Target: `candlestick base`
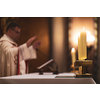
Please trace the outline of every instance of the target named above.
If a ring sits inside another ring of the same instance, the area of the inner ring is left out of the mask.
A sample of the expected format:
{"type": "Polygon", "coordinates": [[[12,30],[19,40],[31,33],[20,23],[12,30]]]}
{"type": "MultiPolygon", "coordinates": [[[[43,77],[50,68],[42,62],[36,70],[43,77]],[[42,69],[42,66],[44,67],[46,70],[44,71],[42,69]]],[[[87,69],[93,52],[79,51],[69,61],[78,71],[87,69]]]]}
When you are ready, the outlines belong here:
{"type": "Polygon", "coordinates": [[[74,73],[78,73],[78,67],[74,67],[74,64],[72,64],[70,68],[71,68],[71,71],[70,72],[74,73]]]}
{"type": "Polygon", "coordinates": [[[77,78],[86,77],[92,77],[92,74],[88,73],[84,74],[81,74],[77,73],[76,76],[77,78]]]}
{"type": "Polygon", "coordinates": [[[86,66],[87,67],[92,65],[92,60],[77,60],[74,62],[74,66],[86,66]]]}
{"type": "Polygon", "coordinates": [[[76,77],[92,77],[92,74],[88,73],[86,73],[86,67],[93,65],[92,64],[92,60],[77,60],[74,62],[74,66],[75,66],[79,67],[79,71],[80,72],[76,73],[76,77]]]}

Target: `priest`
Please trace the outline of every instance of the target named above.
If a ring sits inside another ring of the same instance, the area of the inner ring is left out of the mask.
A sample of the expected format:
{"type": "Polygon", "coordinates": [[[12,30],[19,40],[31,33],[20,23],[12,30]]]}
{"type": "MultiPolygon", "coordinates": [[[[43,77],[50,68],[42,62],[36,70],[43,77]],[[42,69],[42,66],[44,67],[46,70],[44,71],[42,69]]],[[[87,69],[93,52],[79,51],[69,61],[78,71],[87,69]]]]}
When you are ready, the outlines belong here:
{"type": "Polygon", "coordinates": [[[36,49],[41,45],[41,41],[37,41],[33,42],[36,38],[36,36],[35,36],[31,38],[25,43],[19,46],[16,43],[16,42],[20,35],[20,28],[19,24],[15,23],[16,22],[11,22],[6,28],[6,32],[0,39],[0,77],[8,76],[17,75],[24,74],[28,72],[28,67],[27,60],[31,59],[35,59],[37,58],[36,53],[36,49]]]}

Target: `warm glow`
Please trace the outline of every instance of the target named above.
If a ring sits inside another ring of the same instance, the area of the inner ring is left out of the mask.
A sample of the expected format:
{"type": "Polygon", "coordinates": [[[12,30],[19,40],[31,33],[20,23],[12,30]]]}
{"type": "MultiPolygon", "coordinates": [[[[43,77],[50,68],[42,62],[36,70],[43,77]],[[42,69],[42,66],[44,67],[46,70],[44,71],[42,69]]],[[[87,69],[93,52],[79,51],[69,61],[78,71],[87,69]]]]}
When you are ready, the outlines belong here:
{"type": "MultiPolygon", "coordinates": [[[[95,37],[88,31],[86,31],[87,35],[86,37],[88,38],[86,38],[87,44],[88,46],[93,44],[94,40],[95,42],[95,37]]],[[[73,34],[71,41],[73,41],[73,46],[77,46],[78,44],[78,36],[80,36],[80,32],[79,32],[75,34],[73,34]]]]}
{"type": "Polygon", "coordinates": [[[78,37],[80,34],[78,31],[75,35],[74,33],[73,36],[72,35],[71,40],[72,46],[76,47],[78,44],[78,37]]]}
{"type": "Polygon", "coordinates": [[[75,48],[72,48],[71,51],[74,52],[75,52],[75,48]]]}
{"type": "Polygon", "coordinates": [[[93,45],[95,40],[95,38],[88,30],[87,32],[87,46],[93,45]]]}
{"type": "Polygon", "coordinates": [[[94,25],[93,27],[94,23],[93,18],[91,17],[73,17],[72,19],[70,32],[69,35],[69,39],[70,47],[72,48],[73,47],[77,48],[78,44],[78,37],[80,33],[80,32],[86,30],[84,31],[88,31],[91,33],[88,37],[87,35],[87,40],[88,40],[90,45],[91,41],[92,41],[92,44],[95,38],[94,37],[94,25]]]}
{"type": "Polygon", "coordinates": [[[93,35],[92,36],[88,30],[87,32],[87,42],[92,42],[96,39],[95,38],[93,35]]]}
{"type": "Polygon", "coordinates": [[[84,26],[83,28],[83,32],[85,30],[84,26]]]}

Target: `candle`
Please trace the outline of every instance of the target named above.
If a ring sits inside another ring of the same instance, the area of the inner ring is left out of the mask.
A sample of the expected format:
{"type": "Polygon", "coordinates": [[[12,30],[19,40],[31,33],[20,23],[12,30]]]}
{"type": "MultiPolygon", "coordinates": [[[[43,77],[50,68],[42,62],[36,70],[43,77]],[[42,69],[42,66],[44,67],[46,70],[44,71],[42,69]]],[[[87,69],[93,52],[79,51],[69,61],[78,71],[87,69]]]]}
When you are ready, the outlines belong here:
{"type": "Polygon", "coordinates": [[[86,39],[86,31],[83,29],[80,34],[78,38],[78,58],[79,60],[83,60],[87,59],[87,52],[86,39]]]}
{"type": "Polygon", "coordinates": [[[81,50],[80,39],[80,34],[78,37],[78,59],[81,60],[81,51],[80,48],[81,50]]]}
{"type": "Polygon", "coordinates": [[[76,60],[76,55],[75,48],[72,48],[71,51],[72,63],[73,65],[76,60]]]}

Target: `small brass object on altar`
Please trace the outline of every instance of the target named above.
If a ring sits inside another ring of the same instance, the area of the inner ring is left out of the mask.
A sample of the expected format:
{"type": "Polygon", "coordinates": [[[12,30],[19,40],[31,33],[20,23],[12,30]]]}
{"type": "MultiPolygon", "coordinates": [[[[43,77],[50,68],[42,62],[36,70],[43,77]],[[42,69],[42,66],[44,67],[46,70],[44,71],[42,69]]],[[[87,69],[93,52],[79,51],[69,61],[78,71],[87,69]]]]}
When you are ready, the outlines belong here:
{"type": "Polygon", "coordinates": [[[74,66],[78,66],[79,67],[79,71],[76,75],[76,77],[92,77],[92,74],[88,73],[86,73],[86,67],[88,67],[92,65],[92,60],[77,60],[74,62],[74,66]]]}

